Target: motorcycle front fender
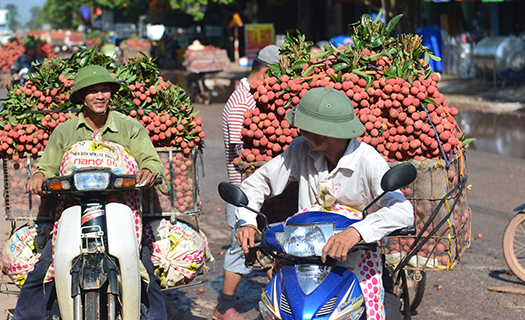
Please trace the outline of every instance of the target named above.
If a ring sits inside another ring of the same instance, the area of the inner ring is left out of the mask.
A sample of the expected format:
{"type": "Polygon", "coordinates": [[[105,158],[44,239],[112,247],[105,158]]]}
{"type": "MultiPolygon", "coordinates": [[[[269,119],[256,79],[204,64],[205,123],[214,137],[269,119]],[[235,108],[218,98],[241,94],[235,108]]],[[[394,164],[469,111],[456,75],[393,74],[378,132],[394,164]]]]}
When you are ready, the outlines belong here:
{"type": "Polygon", "coordinates": [[[140,317],[141,282],[139,256],[136,232],[133,214],[130,208],[124,204],[116,203],[110,203],[106,205],[107,223],[109,254],[114,257],[119,261],[119,265],[120,275],[119,279],[123,320],[138,320],[140,317]]]}
{"type": "Polygon", "coordinates": [[[81,254],[81,210],[80,206],[73,206],[63,211],[57,231],[56,242],[54,254],[55,284],[60,312],[63,319],[68,320],[74,319],[74,311],[72,293],[71,277],[70,272],[75,258],[81,254]]]}
{"type": "MultiPolygon", "coordinates": [[[[119,286],[122,304],[122,320],[138,320],[140,316],[140,272],[139,255],[133,214],[130,208],[123,204],[111,203],[106,205],[106,217],[108,248],[108,254],[116,258],[119,264],[119,286]]],[[[71,277],[70,273],[75,258],[81,255],[81,206],[74,206],[65,210],[61,216],[56,241],[54,261],[55,269],[55,283],[61,316],[65,320],[74,320],[74,313],[71,277]]]]}

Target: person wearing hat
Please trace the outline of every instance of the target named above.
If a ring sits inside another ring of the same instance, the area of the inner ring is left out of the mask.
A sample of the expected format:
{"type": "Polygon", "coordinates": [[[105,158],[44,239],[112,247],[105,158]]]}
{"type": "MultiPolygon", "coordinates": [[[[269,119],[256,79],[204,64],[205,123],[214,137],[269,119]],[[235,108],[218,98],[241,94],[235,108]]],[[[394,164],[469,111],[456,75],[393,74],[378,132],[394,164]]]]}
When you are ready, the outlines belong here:
{"type": "MultiPolygon", "coordinates": [[[[42,186],[46,179],[59,176],[60,167],[65,150],[77,142],[93,139],[94,135],[98,135],[105,141],[109,141],[123,146],[135,159],[139,166],[139,171],[136,175],[137,183],[145,188],[153,187],[155,177],[159,176],[162,171],[163,165],[144,127],[136,120],[109,108],[111,97],[120,89],[120,83],[110,75],[107,69],[101,66],[92,65],[80,69],[74,79],[74,88],[70,96],[70,101],[83,107],[79,113],[53,130],[40,161],[36,171],[28,181],[26,191],[31,194],[43,194],[42,186]]],[[[55,295],[53,282],[44,283],[44,278],[52,262],[52,243],[50,238],[33,270],[29,273],[20,293],[13,319],[47,319],[55,295]]],[[[141,260],[147,271],[151,280],[149,286],[143,282],[143,300],[145,308],[141,308],[147,319],[155,319],[162,320],[167,319],[167,313],[159,282],[155,275],[150,253],[147,245],[142,245],[141,260]]]]}
{"type": "MultiPolygon", "coordinates": [[[[250,90],[250,84],[257,81],[264,79],[267,74],[270,64],[279,64],[279,47],[272,45],[268,45],[259,51],[253,62],[251,71],[248,77],[242,78],[239,85],[229,98],[224,108],[222,116],[223,137],[225,150],[226,164],[229,179],[230,183],[240,186],[241,180],[241,174],[238,168],[233,164],[233,160],[241,154],[243,150],[243,143],[241,139],[241,130],[243,126],[244,116],[245,111],[256,108],[256,103],[250,90]]],[[[236,290],[244,274],[248,274],[252,271],[252,267],[246,267],[242,252],[234,254],[230,254],[230,248],[225,253],[225,257],[223,269],[223,284],[221,293],[217,307],[214,311],[213,318],[221,320],[226,319],[230,319],[235,320],[242,319],[234,308],[233,303],[236,290]]],[[[225,213],[228,226],[232,229],[231,248],[234,249],[238,246],[234,236],[236,229],[236,207],[226,203],[225,213]]]]}
{"type": "MultiPolygon", "coordinates": [[[[299,129],[302,136],[294,139],[285,152],[271,160],[242,182],[241,187],[248,197],[250,207],[259,211],[264,200],[281,194],[288,184],[294,181],[299,182],[299,213],[317,203],[317,188],[320,182],[334,186],[333,193],[337,204],[348,206],[361,211],[379,195],[383,192],[380,185],[382,177],[389,167],[383,157],[372,147],[355,139],[364,133],[364,127],[354,112],[352,102],[343,92],[330,88],[314,88],[307,92],[296,107],[286,113],[286,119],[291,125],[299,129]]],[[[381,275],[382,269],[380,250],[372,255],[361,252],[347,256],[348,251],[359,242],[373,243],[381,240],[394,230],[413,225],[413,207],[400,191],[389,192],[375,205],[369,210],[370,214],[347,229],[331,237],[323,249],[321,259],[325,262],[327,256],[337,259],[353,269],[362,286],[372,280],[379,288],[372,296],[365,294],[368,317],[375,319],[384,319],[383,302],[383,291],[381,275]],[[363,266],[363,262],[374,266],[374,271],[367,267],[363,272],[357,272],[358,268],[363,266]],[[378,310],[380,317],[373,316],[374,310],[378,310]]],[[[254,245],[254,235],[258,232],[255,213],[239,207],[237,216],[240,227],[236,234],[236,238],[246,254],[254,245]]]]}
{"type": "Polygon", "coordinates": [[[35,40],[28,40],[24,45],[25,53],[18,57],[10,68],[10,73],[13,78],[16,79],[19,77],[19,72],[25,68],[26,68],[28,73],[34,73],[35,71],[32,66],[33,63],[42,63],[43,59],[36,53],[37,46],[35,40]]]}

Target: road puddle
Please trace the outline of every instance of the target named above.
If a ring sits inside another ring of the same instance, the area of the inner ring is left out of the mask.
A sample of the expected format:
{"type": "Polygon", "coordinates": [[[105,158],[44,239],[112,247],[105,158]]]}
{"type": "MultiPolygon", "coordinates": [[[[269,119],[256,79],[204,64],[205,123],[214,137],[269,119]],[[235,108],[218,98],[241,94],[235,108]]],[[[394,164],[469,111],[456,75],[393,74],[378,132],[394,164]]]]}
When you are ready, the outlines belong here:
{"type": "Polygon", "coordinates": [[[476,138],[477,140],[471,144],[473,149],[500,154],[505,156],[514,157],[525,158],[525,114],[502,114],[486,113],[475,111],[469,111],[465,112],[461,112],[455,117],[461,129],[468,137],[476,138]]]}

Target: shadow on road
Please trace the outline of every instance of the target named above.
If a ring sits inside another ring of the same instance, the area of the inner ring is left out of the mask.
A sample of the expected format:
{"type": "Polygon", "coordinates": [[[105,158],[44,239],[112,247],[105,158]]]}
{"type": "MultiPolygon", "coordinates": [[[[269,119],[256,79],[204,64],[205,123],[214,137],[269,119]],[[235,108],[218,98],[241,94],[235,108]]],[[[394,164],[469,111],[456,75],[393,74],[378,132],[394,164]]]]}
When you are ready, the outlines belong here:
{"type": "Polygon", "coordinates": [[[489,277],[504,282],[508,284],[517,285],[525,285],[525,282],[518,278],[509,270],[493,270],[489,272],[489,277]]]}

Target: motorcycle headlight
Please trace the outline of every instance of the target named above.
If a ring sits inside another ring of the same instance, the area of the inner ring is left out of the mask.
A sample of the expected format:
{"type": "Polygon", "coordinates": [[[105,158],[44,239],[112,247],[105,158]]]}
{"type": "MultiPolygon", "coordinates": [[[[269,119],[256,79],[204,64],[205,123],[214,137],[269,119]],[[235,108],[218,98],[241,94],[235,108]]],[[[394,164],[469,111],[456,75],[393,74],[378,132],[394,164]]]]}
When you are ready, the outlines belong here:
{"type": "Polygon", "coordinates": [[[74,181],[76,189],[80,191],[97,190],[103,190],[107,188],[109,184],[110,178],[110,172],[85,172],[83,173],[81,172],[74,175],[74,181]]]}
{"type": "Polygon", "coordinates": [[[297,257],[320,256],[323,248],[327,241],[334,233],[334,227],[333,223],[328,223],[324,224],[302,225],[288,225],[283,232],[276,232],[275,237],[286,253],[297,257]]]}

